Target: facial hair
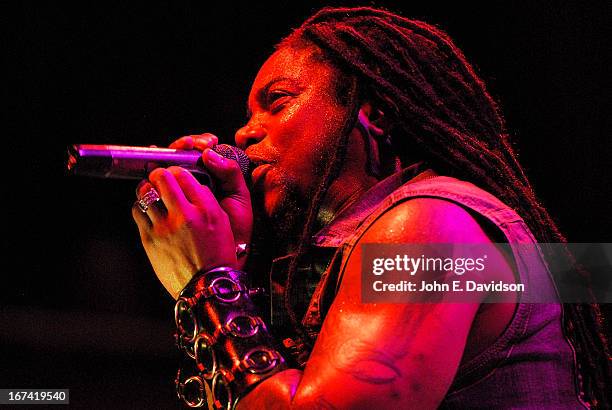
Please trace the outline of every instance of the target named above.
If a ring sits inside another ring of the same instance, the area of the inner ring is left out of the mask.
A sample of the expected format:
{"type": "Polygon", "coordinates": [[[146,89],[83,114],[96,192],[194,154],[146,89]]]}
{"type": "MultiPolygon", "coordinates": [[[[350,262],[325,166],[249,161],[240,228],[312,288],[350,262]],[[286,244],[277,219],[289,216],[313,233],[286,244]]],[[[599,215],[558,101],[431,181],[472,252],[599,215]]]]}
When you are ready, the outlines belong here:
{"type": "Polygon", "coordinates": [[[264,192],[259,183],[252,188],[252,200],[254,216],[254,230],[253,247],[257,247],[261,255],[265,254],[272,258],[285,255],[295,249],[301,237],[310,203],[307,198],[300,194],[293,184],[285,180],[282,184],[282,204],[269,215],[264,206],[264,192]]]}

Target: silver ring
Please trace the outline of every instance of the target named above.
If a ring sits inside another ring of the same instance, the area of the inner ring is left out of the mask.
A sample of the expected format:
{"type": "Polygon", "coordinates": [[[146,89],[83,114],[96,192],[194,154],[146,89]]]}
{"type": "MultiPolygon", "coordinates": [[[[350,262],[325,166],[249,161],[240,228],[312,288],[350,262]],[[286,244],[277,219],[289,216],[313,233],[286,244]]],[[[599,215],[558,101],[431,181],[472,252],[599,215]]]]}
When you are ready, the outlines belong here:
{"type": "Polygon", "coordinates": [[[154,188],[150,188],[137,202],[140,209],[143,213],[146,213],[148,209],[153,203],[157,202],[161,199],[158,193],[154,188]]]}

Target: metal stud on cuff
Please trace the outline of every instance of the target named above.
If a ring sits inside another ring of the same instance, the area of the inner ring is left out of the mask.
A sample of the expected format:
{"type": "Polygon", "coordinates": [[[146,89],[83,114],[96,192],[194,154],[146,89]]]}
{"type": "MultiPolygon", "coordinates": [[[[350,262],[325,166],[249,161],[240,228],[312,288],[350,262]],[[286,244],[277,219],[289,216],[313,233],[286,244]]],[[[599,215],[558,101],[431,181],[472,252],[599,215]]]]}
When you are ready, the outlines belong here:
{"type": "Polygon", "coordinates": [[[197,336],[200,330],[189,301],[180,298],[175,305],[174,314],[175,312],[175,322],[177,327],[176,342],[179,349],[184,350],[187,355],[192,358],[195,358],[194,346],[193,343],[197,336]]]}
{"type": "Polygon", "coordinates": [[[203,407],[207,403],[212,401],[212,393],[210,388],[207,383],[198,376],[192,376],[183,381],[182,382],[183,377],[181,369],[178,370],[175,382],[177,395],[179,399],[184,401],[184,403],[193,408],[203,407]]]}
{"type": "Polygon", "coordinates": [[[219,331],[225,335],[230,335],[241,338],[246,338],[254,336],[258,332],[261,327],[265,329],[265,325],[260,317],[241,314],[229,319],[224,325],[220,326],[219,331]]]}
{"type": "Polygon", "coordinates": [[[245,370],[255,374],[265,373],[271,370],[281,362],[281,357],[277,351],[264,347],[256,347],[245,354],[243,361],[241,362],[241,366],[245,370]]]}
{"type": "Polygon", "coordinates": [[[218,366],[216,353],[213,347],[214,341],[207,335],[199,334],[194,341],[194,356],[197,367],[202,377],[207,380],[211,380],[216,372],[218,366]]]}
{"type": "Polygon", "coordinates": [[[248,289],[240,283],[238,283],[232,279],[227,277],[219,277],[214,279],[208,287],[208,288],[203,291],[203,296],[206,298],[214,296],[221,301],[227,303],[232,303],[238,300],[241,294],[248,289]]]}
{"type": "Polygon", "coordinates": [[[230,386],[233,377],[231,373],[225,369],[219,369],[213,378],[211,387],[212,393],[213,405],[215,409],[223,409],[230,410],[232,405],[233,399],[232,392],[230,386]]]}

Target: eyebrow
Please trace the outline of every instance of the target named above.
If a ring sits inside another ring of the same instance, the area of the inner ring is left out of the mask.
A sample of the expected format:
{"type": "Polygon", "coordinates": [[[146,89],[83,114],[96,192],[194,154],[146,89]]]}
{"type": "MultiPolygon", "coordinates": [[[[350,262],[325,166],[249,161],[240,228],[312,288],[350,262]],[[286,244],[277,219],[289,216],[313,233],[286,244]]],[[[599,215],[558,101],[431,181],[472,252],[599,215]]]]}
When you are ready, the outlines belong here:
{"type": "MultiPolygon", "coordinates": [[[[289,81],[294,82],[295,80],[291,78],[283,76],[279,76],[271,79],[262,87],[255,93],[255,98],[261,105],[264,101],[264,97],[268,92],[272,85],[281,81],[289,81]]],[[[248,99],[246,109],[247,118],[250,118],[252,114],[248,99]]]]}

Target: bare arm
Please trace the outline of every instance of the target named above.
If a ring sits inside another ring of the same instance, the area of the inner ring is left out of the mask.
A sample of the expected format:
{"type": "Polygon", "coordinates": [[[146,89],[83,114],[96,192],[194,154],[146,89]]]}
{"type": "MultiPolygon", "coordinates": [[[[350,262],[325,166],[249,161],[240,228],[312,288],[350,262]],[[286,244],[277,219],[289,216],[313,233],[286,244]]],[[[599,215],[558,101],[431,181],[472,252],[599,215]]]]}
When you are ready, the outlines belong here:
{"type": "MultiPolygon", "coordinates": [[[[468,334],[479,304],[415,304],[361,304],[361,253],[359,244],[349,259],[339,292],[328,314],[304,372],[289,370],[276,375],[261,384],[240,401],[239,408],[366,408],[371,405],[375,408],[436,408],[443,399],[454,377],[464,350],[468,334]]],[[[490,240],[473,217],[459,206],[442,200],[422,198],[405,202],[386,213],[366,233],[359,243],[488,243],[490,240]]]]}

